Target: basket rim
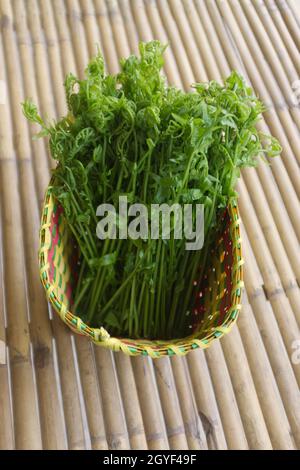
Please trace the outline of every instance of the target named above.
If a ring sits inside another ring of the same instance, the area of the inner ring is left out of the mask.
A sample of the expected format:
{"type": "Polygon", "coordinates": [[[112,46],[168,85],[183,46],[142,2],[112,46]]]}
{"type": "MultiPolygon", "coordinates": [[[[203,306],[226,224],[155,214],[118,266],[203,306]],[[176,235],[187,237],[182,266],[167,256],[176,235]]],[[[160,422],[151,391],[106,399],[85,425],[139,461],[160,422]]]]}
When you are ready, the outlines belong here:
{"type": "Polygon", "coordinates": [[[210,346],[213,341],[220,338],[226,333],[228,333],[238,317],[241,307],[241,292],[244,285],[243,280],[243,261],[241,249],[240,220],[237,201],[231,202],[228,207],[231,219],[230,230],[235,232],[233,253],[234,257],[233,264],[236,277],[236,282],[232,289],[231,300],[231,304],[225,316],[222,324],[216,327],[211,328],[211,332],[199,339],[196,332],[192,335],[182,338],[171,340],[153,340],[112,337],[104,327],[93,328],[84,323],[78,316],[74,315],[62,301],[55,295],[54,286],[51,282],[48,275],[48,253],[50,246],[51,237],[49,228],[52,215],[52,207],[55,199],[52,192],[53,184],[53,177],[51,179],[45,193],[41,219],[39,243],[39,262],[40,278],[46,292],[47,298],[51,305],[61,318],[74,332],[88,337],[95,343],[115,351],[123,351],[125,354],[134,356],[141,355],[157,358],[163,356],[170,356],[175,355],[182,356],[193,350],[200,348],[204,349],[210,346]]]}

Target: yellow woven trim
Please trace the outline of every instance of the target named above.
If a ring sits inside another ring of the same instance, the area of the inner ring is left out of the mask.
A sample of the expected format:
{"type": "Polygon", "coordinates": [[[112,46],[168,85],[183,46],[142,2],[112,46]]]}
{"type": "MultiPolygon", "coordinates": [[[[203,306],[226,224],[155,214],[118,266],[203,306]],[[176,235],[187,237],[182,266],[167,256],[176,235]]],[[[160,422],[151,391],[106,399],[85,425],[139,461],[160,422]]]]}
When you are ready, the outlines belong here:
{"type": "Polygon", "coordinates": [[[213,329],[214,332],[217,332],[221,334],[222,335],[227,334],[231,329],[234,323],[232,322],[233,323],[226,325],[228,326],[221,326],[214,328],[213,329]]]}
{"type": "Polygon", "coordinates": [[[244,287],[244,282],[240,280],[232,287],[232,291],[234,295],[236,291],[236,290],[241,289],[244,287]]]}
{"type": "Polygon", "coordinates": [[[63,317],[65,317],[66,314],[68,310],[67,309],[66,305],[64,304],[61,305],[60,315],[63,317]]]}
{"type": "Polygon", "coordinates": [[[231,314],[232,312],[238,310],[236,311],[240,311],[242,307],[242,305],[241,304],[237,304],[235,305],[230,307],[229,311],[228,309],[228,314],[231,314]]]}
{"type": "Polygon", "coordinates": [[[232,271],[233,273],[238,269],[244,264],[244,260],[242,259],[236,263],[233,267],[232,271]]]}
{"type": "Polygon", "coordinates": [[[231,226],[231,227],[230,231],[234,231],[233,230],[240,226],[240,222],[241,222],[240,218],[235,219],[237,220],[232,221],[231,226]]]}
{"type": "Polygon", "coordinates": [[[43,265],[40,270],[40,275],[41,275],[46,272],[47,273],[50,267],[49,263],[47,263],[43,265]]]}
{"type": "Polygon", "coordinates": [[[153,348],[147,347],[145,349],[150,357],[152,358],[156,358],[157,354],[154,352],[153,348]]]}
{"type": "Polygon", "coordinates": [[[47,292],[46,292],[48,300],[52,301],[51,300],[51,297],[50,297],[53,292],[55,288],[56,287],[52,284],[47,288],[47,292]]]}
{"type": "Polygon", "coordinates": [[[94,336],[96,341],[107,341],[110,337],[109,333],[102,327],[99,329],[94,328],[94,336]]]}
{"type": "Polygon", "coordinates": [[[40,254],[47,253],[48,253],[49,249],[50,249],[50,245],[48,244],[44,244],[44,245],[40,250],[40,254]]]}
{"type": "Polygon", "coordinates": [[[203,340],[197,339],[195,338],[193,341],[193,343],[197,344],[199,348],[204,349],[208,348],[210,344],[208,343],[203,342],[203,340]]]}
{"type": "Polygon", "coordinates": [[[233,248],[237,248],[240,244],[241,245],[242,240],[240,237],[236,239],[232,242],[233,244],[233,248]]]}

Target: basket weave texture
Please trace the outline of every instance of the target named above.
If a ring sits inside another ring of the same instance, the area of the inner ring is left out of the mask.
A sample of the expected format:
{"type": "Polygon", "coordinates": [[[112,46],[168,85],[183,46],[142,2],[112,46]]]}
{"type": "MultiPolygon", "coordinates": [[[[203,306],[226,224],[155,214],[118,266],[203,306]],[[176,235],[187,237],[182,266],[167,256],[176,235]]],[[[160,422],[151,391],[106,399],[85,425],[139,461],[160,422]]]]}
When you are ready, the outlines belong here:
{"type": "Polygon", "coordinates": [[[46,192],[42,214],[40,233],[39,262],[41,280],[46,292],[47,297],[52,306],[66,324],[76,333],[87,336],[95,343],[115,351],[122,351],[128,355],[142,355],[157,358],[162,356],[183,355],[192,350],[199,348],[203,349],[209,347],[213,341],[229,331],[237,319],[241,306],[241,292],[243,285],[243,261],[241,251],[240,224],[238,209],[236,201],[230,204],[224,214],[222,221],[222,228],[214,248],[209,255],[204,277],[200,287],[195,295],[195,300],[191,318],[191,335],[184,338],[165,341],[161,340],[154,340],[132,339],[112,337],[104,328],[93,328],[84,323],[80,318],[72,313],[72,293],[76,284],[76,255],[77,251],[74,241],[63,216],[63,210],[53,195],[51,181],[46,192]]]}

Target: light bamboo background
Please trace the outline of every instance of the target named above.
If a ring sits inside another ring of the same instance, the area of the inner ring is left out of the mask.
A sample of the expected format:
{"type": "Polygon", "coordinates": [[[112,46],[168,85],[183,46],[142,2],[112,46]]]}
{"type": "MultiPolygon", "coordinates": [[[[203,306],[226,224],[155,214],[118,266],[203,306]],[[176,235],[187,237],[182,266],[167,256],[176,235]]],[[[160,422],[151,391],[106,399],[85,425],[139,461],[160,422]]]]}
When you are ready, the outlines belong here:
{"type": "Polygon", "coordinates": [[[0,0],[0,79],[7,83],[7,99],[0,110],[0,449],[85,449],[140,449],[300,449],[300,334],[300,264],[299,259],[300,217],[299,203],[300,183],[300,107],[292,88],[293,82],[300,78],[300,2],[295,0],[0,0]],[[233,68],[241,71],[269,108],[259,126],[263,132],[270,132],[280,140],[284,152],[268,166],[262,163],[255,169],[246,169],[238,185],[240,210],[243,223],[243,240],[245,263],[245,285],[244,306],[237,325],[232,332],[205,352],[196,351],[183,358],[166,358],[153,362],[147,358],[130,358],[95,347],[83,338],[73,337],[57,316],[49,311],[39,279],[37,259],[39,216],[44,192],[53,166],[45,142],[30,139],[36,129],[28,125],[21,113],[20,102],[29,96],[38,102],[43,115],[53,118],[66,112],[62,85],[65,74],[71,70],[82,76],[87,61],[96,51],[97,43],[103,52],[109,72],[118,72],[118,58],[137,51],[138,40],[148,41],[153,38],[169,43],[164,68],[169,82],[187,90],[192,82],[210,79],[222,80],[233,68]]]}

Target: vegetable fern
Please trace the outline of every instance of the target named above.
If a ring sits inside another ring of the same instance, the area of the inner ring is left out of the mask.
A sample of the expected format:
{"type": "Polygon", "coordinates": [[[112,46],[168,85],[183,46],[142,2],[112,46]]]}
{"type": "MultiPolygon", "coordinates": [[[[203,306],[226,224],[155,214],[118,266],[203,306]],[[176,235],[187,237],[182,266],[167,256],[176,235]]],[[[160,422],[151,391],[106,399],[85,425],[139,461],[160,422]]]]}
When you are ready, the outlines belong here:
{"type": "Polygon", "coordinates": [[[199,277],[198,266],[205,266],[208,250],[214,242],[220,214],[237,195],[234,188],[242,166],[256,166],[259,157],[270,157],[278,154],[281,149],[275,138],[259,134],[255,126],[265,108],[239,74],[233,71],[222,85],[214,81],[195,84],[193,93],[187,93],[167,85],[161,71],[165,47],[156,41],[140,45],[140,58],[133,56],[121,60],[121,72],[114,76],[105,74],[103,58],[100,53],[88,63],[85,80],[80,80],[71,74],[65,78],[65,87],[68,114],[56,123],[44,123],[32,101],[23,102],[23,110],[27,119],[41,126],[40,136],[48,136],[52,157],[59,163],[54,171],[54,193],[64,210],[64,216],[80,249],[80,264],[73,308],[76,314],[92,326],[106,326],[111,333],[124,336],[163,339],[181,337],[189,332],[189,314],[195,277],[199,277]],[[101,241],[96,236],[97,217],[96,209],[102,202],[116,204],[120,195],[126,195],[128,200],[145,204],[199,203],[204,205],[205,235],[204,247],[199,252],[185,251],[185,240],[174,239],[174,229],[169,240],[148,240],[116,239],[101,241]]]}

